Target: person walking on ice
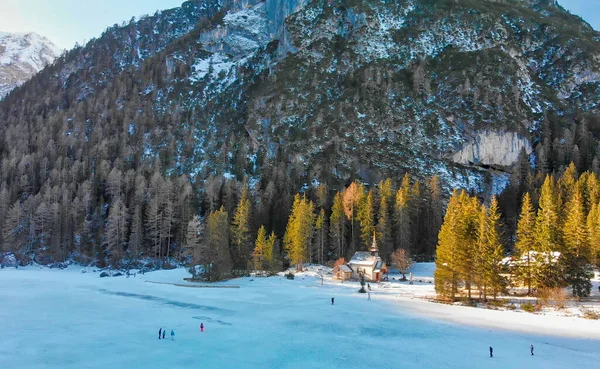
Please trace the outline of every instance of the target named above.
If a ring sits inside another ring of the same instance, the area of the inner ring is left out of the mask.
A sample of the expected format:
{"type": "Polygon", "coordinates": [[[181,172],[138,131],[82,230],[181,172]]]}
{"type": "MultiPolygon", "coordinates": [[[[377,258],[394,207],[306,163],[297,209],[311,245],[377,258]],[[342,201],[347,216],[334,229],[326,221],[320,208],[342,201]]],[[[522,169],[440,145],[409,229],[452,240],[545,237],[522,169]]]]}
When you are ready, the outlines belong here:
{"type": "Polygon", "coordinates": [[[172,340],[174,340],[174,336],[175,336],[174,330],[171,330],[171,336],[172,340]]]}
{"type": "Polygon", "coordinates": [[[489,350],[490,354],[490,358],[493,358],[493,349],[490,345],[489,350]]]}
{"type": "Polygon", "coordinates": [[[204,326],[202,322],[200,325],[200,331],[203,332],[204,332],[204,326]]]}
{"type": "Polygon", "coordinates": [[[162,328],[160,328],[158,334],[158,338],[160,341],[162,333],[162,328]]]}
{"type": "Polygon", "coordinates": [[[334,299],[332,296],[331,300],[331,304],[334,305],[334,299]]]}
{"type": "Polygon", "coordinates": [[[532,345],[530,345],[530,348],[531,356],[534,356],[534,346],[532,345]]]}
{"type": "Polygon", "coordinates": [[[165,339],[166,333],[166,329],[163,329],[162,336],[163,339],[165,339]]]}

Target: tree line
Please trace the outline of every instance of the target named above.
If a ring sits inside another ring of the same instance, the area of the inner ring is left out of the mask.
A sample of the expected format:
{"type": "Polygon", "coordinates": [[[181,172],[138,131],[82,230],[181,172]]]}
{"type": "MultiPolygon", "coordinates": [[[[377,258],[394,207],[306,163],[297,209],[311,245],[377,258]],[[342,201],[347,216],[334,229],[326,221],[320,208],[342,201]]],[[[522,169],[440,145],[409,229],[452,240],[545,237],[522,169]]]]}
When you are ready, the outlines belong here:
{"type": "Polygon", "coordinates": [[[462,191],[452,193],[440,232],[436,258],[437,269],[435,275],[436,291],[442,296],[454,298],[461,288],[466,291],[468,298],[472,298],[472,290],[476,289],[484,299],[489,295],[496,296],[510,286],[526,286],[529,293],[542,288],[564,287],[571,286],[574,296],[585,297],[591,293],[592,267],[600,265],[600,181],[598,175],[588,170],[579,176],[575,164],[571,163],[558,178],[548,174],[540,187],[524,194],[517,226],[513,237],[507,237],[515,240],[511,260],[503,258],[507,254],[502,235],[503,226],[497,199],[493,198],[487,208],[477,198],[462,191]]]}
{"type": "Polygon", "coordinates": [[[393,251],[401,248],[421,259],[432,258],[435,246],[435,238],[425,236],[437,233],[442,221],[443,199],[439,180],[435,175],[424,182],[412,181],[407,173],[399,187],[395,188],[391,179],[383,180],[371,187],[355,181],[343,190],[332,193],[322,184],[294,197],[284,231],[280,233],[270,228],[268,218],[262,225],[256,222],[260,213],[260,203],[251,200],[250,191],[244,186],[238,203],[232,214],[223,206],[207,214],[204,222],[197,216],[189,222],[186,243],[194,263],[202,264],[212,279],[228,273],[233,269],[278,270],[284,265],[295,265],[300,269],[304,263],[317,263],[324,264],[342,258],[350,258],[356,251],[369,249],[373,233],[377,234],[377,240],[382,258],[390,263],[393,251]]]}

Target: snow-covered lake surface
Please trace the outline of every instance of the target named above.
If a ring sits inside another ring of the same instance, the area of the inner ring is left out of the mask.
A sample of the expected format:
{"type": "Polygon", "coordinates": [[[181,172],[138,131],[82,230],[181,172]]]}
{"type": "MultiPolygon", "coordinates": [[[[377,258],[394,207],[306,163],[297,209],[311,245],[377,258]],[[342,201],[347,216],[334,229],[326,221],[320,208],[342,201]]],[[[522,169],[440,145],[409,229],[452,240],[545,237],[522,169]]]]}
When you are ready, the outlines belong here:
{"type": "MultiPolygon", "coordinates": [[[[514,368],[597,368],[600,361],[600,322],[583,319],[489,310],[444,305],[403,297],[401,289],[372,284],[371,301],[363,294],[359,294],[357,282],[342,283],[326,278],[324,286],[313,273],[297,275],[295,281],[280,277],[239,279],[219,284],[237,286],[241,288],[188,288],[165,284],[153,284],[145,281],[181,283],[188,271],[181,269],[148,273],[135,277],[99,278],[99,273],[81,273],[81,268],[73,267],[63,271],[27,267],[0,270],[0,320],[3,338],[0,347],[0,368],[303,368],[514,368]],[[159,328],[167,328],[167,340],[157,338],[159,328]],[[494,347],[494,358],[489,358],[488,346],[494,347]],[[530,356],[529,347],[535,345],[535,356],[530,356]],[[206,327],[205,333],[198,330],[201,321],[206,327]],[[175,341],[170,340],[171,328],[175,330],[175,341]]],[[[422,277],[426,278],[430,266],[421,265],[422,277]]]]}

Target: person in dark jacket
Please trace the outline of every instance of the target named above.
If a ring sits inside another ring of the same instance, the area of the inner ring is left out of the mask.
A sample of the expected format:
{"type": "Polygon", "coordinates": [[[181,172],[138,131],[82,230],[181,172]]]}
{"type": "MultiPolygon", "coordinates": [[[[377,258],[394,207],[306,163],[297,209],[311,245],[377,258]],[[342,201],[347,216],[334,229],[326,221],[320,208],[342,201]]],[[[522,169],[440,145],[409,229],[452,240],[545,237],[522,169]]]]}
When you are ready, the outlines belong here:
{"type": "Polygon", "coordinates": [[[490,358],[493,358],[493,349],[490,345],[489,350],[490,354],[490,358]]]}
{"type": "Polygon", "coordinates": [[[171,336],[172,340],[174,340],[174,336],[175,336],[174,330],[171,330],[171,336]]]}
{"type": "Polygon", "coordinates": [[[532,345],[530,345],[530,348],[531,356],[534,356],[534,346],[532,345]]]}
{"type": "Polygon", "coordinates": [[[200,328],[201,332],[204,332],[204,326],[202,322],[200,325],[200,328]]]}
{"type": "Polygon", "coordinates": [[[160,341],[162,333],[162,328],[159,329],[158,338],[160,341]]]}
{"type": "Polygon", "coordinates": [[[162,338],[165,339],[166,334],[166,330],[167,329],[163,330],[162,334],[162,338]]]}
{"type": "Polygon", "coordinates": [[[334,305],[334,299],[332,296],[331,300],[331,304],[334,305]]]}

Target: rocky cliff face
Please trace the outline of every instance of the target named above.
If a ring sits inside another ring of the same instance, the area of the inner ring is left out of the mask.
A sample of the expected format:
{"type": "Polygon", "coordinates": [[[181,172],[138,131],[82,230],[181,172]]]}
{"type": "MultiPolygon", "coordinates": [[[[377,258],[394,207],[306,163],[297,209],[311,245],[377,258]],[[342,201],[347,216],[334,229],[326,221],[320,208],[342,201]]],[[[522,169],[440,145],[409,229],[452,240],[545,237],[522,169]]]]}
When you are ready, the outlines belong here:
{"type": "Polygon", "coordinates": [[[92,132],[95,117],[108,115],[99,109],[82,118],[77,112],[103,96],[115,95],[116,109],[132,109],[126,102],[134,100],[157,120],[172,119],[169,141],[152,125],[136,123],[141,113],[128,110],[133,132],[143,131],[144,138],[128,145],[141,154],[138,162],[152,163],[168,151],[167,173],[188,174],[199,184],[210,175],[249,176],[259,182],[267,169],[283,160],[299,178],[299,185],[322,181],[339,184],[358,177],[370,182],[407,171],[420,175],[441,174],[448,184],[470,187],[484,178],[490,165],[501,171],[511,166],[522,147],[530,154],[540,137],[547,114],[564,117],[582,113],[597,115],[600,104],[600,35],[576,17],[570,15],[552,1],[407,0],[389,1],[293,0],[214,0],[185,2],[182,7],[143,18],[122,28],[110,28],[102,37],[61,58],[54,69],[31,83],[53,86],[44,92],[48,97],[37,102],[12,100],[0,105],[0,121],[31,110],[40,101],[45,101],[43,111],[61,110],[62,118],[72,122],[84,119],[92,132]],[[125,88],[115,86],[121,80],[125,88]]]}
{"type": "Polygon", "coordinates": [[[53,44],[50,40],[35,33],[15,34],[0,32],[0,100],[9,92],[26,81],[46,66],[54,61],[60,54],[61,50],[53,44]]]}

